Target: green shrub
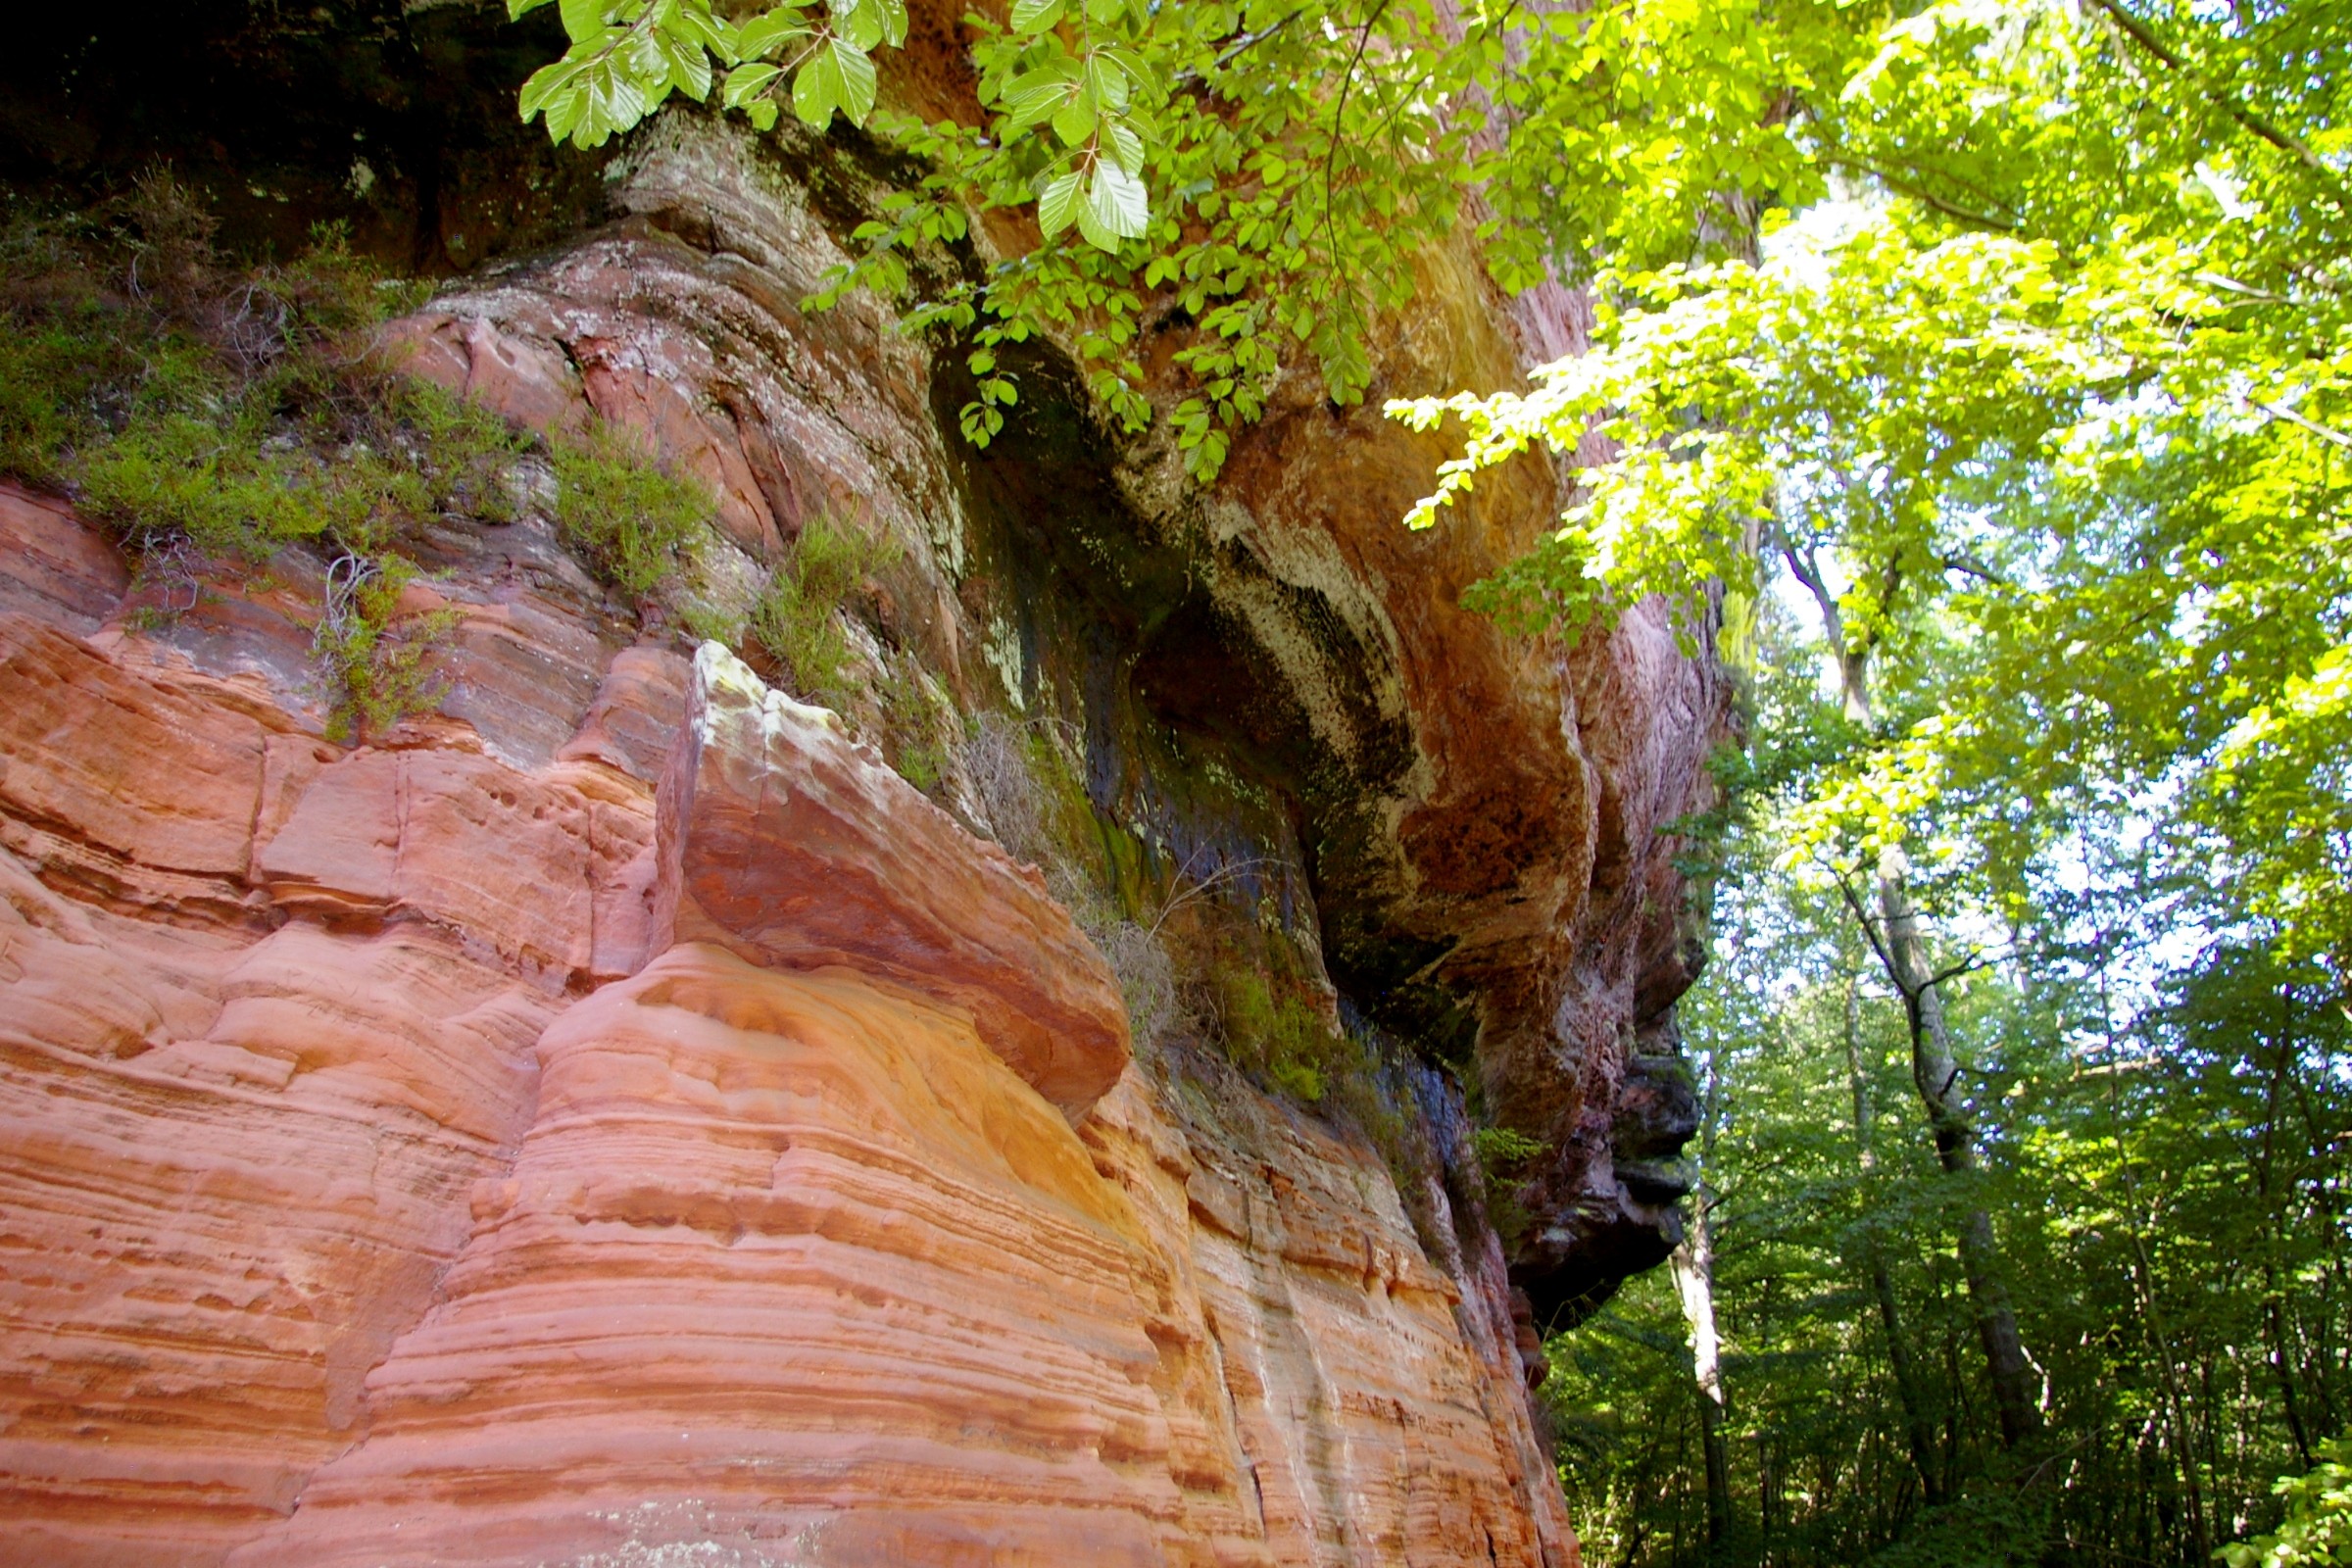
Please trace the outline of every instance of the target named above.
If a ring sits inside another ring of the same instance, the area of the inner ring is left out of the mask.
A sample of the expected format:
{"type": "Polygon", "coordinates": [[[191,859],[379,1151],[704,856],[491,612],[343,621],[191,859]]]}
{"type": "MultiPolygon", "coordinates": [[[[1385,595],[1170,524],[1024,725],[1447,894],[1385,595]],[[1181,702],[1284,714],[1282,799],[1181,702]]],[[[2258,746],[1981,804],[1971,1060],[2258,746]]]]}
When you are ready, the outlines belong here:
{"type": "Polygon", "coordinates": [[[459,617],[448,608],[402,617],[397,608],[403,589],[420,575],[416,565],[397,553],[371,557],[345,555],[331,563],[322,612],[314,629],[313,658],[330,707],[324,733],[331,741],[364,741],[438,705],[447,690],[447,681],[432,665],[440,645],[459,617]]]}
{"type": "Polygon", "coordinates": [[[130,361],[122,343],[106,331],[104,316],[92,311],[79,319],[34,323],[20,330],[0,331],[0,470],[42,484],[62,481],[61,458],[97,430],[96,402],[103,387],[128,379],[130,361]]]}
{"type": "Polygon", "coordinates": [[[700,482],[664,473],[654,464],[641,437],[599,420],[584,437],[559,440],[552,447],[557,486],[555,516],[559,534],[600,580],[636,598],[651,595],[690,564],[715,514],[714,500],[700,482]]]}
{"type": "Polygon", "coordinates": [[[1322,1102],[1336,1076],[1362,1067],[1360,1046],[1343,1033],[1335,1032],[1304,999],[1287,990],[1278,998],[1265,975],[1247,963],[1232,966],[1221,978],[1218,1011],[1228,1055],[1242,1065],[1257,1071],[1285,1093],[1309,1105],[1322,1102]]]}
{"type": "Polygon", "coordinates": [[[459,398],[436,384],[405,377],[397,383],[394,410],[408,437],[403,447],[413,457],[431,511],[459,514],[495,524],[511,523],[517,516],[517,500],[508,477],[513,464],[529,446],[505,420],[478,404],[459,398]]]}
{"type": "Polygon", "coordinates": [[[2352,1443],[2343,1442],[2323,1446],[2323,1461],[2306,1475],[2281,1478],[2273,1491],[2285,1501],[2285,1516],[2275,1532],[2224,1546],[2214,1554],[2230,1568],[2308,1568],[2352,1562],[2352,1443]]]}
{"type": "Polygon", "coordinates": [[[887,542],[820,516],[809,519],[784,562],[776,568],[751,612],[749,635],[773,660],[797,696],[839,710],[847,707],[852,694],[846,679],[850,645],[836,615],[866,578],[894,564],[897,554],[887,542]]]}
{"type": "Polygon", "coordinates": [[[884,750],[893,767],[916,789],[928,792],[938,785],[948,765],[948,747],[942,736],[954,714],[934,696],[918,665],[910,657],[892,661],[879,689],[884,750]]]}
{"type": "Polygon", "coordinates": [[[320,537],[337,520],[348,520],[334,484],[298,471],[289,455],[268,452],[246,432],[188,414],[138,415],[120,434],[89,449],[74,466],[84,506],[135,549],[150,549],[183,538],[205,557],[264,561],[287,544],[320,537]]]}

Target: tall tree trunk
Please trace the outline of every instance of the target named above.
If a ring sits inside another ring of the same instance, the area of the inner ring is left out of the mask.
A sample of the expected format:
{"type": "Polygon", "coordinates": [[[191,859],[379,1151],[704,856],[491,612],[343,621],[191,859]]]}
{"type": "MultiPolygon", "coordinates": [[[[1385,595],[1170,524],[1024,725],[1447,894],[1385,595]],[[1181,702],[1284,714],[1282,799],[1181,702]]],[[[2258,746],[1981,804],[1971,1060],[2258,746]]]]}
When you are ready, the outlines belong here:
{"type": "MultiPolygon", "coordinates": [[[[1959,1091],[1959,1071],[1942,1006],[1939,976],[1932,968],[1899,852],[1883,854],[1877,872],[1878,931],[1849,887],[1846,897],[1905,1004],[1911,1040],[1914,1083],[1926,1109],[1939,1161],[1947,1174],[1960,1177],[1976,1169],[1975,1129],[1959,1091]]],[[[2032,1365],[2026,1355],[2000,1266],[1998,1247],[1987,1211],[1974,1204],[1963,1217],[1957,1243],[1991,1384],[2003,1446],[2014,1451],[2027,1444],[2040,1427],[2032,1365]]],[[[1819,607],[1828,642],[1837,660],[1845,715],[1860,726],[1876,727],[1869,677],[1870,639],[1848,636],[1838,600],[1813,552],[1784,541],[1784,557],[1819,607]]]]}
{"type": "Polygon", "coordinates": [[[2255,1169],[2258,1194],[2264,1202],[2266,1243],[2263,1266],[2265,1281],[2264,1320],[2269,1360],[2281,1393],[2284,1417],[2304,1470],[2315,1464],[2310,1437],[2300,1409],[2296,1373],[2290,1352],[2278,1261],[2284,1209],[2274,1190],[2276,1148],[2280,1102],[2290,1068],[2294,1047],[2292,990],[2283,984],[2279,989],[2280,1021],[2275,1065],[2268,1081],[2264,1123],[2255,1169]]]}
{"type": "MultiPolygon", "coordinates": [[[[1977,1170],[1976,1130],[1959,1090],[1959,1071],[1941,1003],[1939,982],[1930,965],[1916,911],[1909,899],[1899,858],[1890,855],[1882,859],[1877,881],[1886,965],[1905,1003],[1911,1040],[1914,1084],[1925,1106],[1940,1165],[1948,1175],[1964,1176],[1977,1170]]],[[[1988,1371],[2003,1446],[2014,1450],[2026,1445],[2040,1428],[2033,1368],[2025,1351],[2000,1265],[1999,1252],[1988,1212],[1981,1205],[1970,1205],[1959,1228],[1958,1249],[1988,1371]]]]}
{"type": "Polygon", "coordinates": [[[1711,1163],[1718,1118],[1720,1081],[1712,1053],[1705,1059],[1703,1095],[1701,1104],[1701,1179],[1693,1195],[1691,1219],[1684,1240],[1670,1257],[1672,1276],[1691,1334],[1694,1385],[1701,1430],[1706,1484],[1707,1539],[1711,1553],[1727,1542],[1733,1525],[1727,1440],[1725,1435],[1726,1397],[1722,1377],[1720,1341],[1715,1317],[1713,1280],[1714,1250],[1709,1196],[1703,1172],[1711,1163]]]}
{"type": "MultiPolygon", "coordinates": [[[[1903,1413],[1910,1455],[1928,1507],[1935,1507],[1944,1500],[1935,1462],[1934,1429],[1920,1385],[1909,1340],[1905,1332],[1889,1267],[1874,1222],[1866,1221],[1863,1236],[1863,1260],[1875,1295],[1887,1343],[1889,1362],[1903,1413]]],[[[1849,958],[1845,982],[1844,1038],[1858,1160],[1865,1182],[1865,1204],[1875,1203],[1875,1195],[1869,1189],[1876,1162],[1873,1135],[1874,1114],[1868,1077],[1861,1057],[1859,986],[1849,958]]]]}
{"type": "Polygon", "coordinates": [[[1670,1258],[1674,1282],[1691,1331],[1695,1392],[1703,1446],[1706,1491],[1707,1538],[1710,1548],[1720,1547],[1730,1536],[1732,1509],[1720,1349],[1713,1303],[1713,1248],[1703,1190],[1695,1201],[1692,1221],[1682,1245],[1677,1248],[1670,1258]]]}

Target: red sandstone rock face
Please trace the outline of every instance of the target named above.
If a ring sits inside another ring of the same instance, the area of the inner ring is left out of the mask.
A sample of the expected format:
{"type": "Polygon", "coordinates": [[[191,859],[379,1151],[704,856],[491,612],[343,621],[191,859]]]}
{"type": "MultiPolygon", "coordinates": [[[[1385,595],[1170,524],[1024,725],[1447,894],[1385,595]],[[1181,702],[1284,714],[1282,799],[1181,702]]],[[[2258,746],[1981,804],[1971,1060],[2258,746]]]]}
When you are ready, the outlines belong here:
{"type": "Polygon", "coordinates": [[[1115,978],[1033,867],[1018,867],[1002,849],[969,833],[888,767],[871,749],[851,743],[836,715],[768,690],[741,662],[712,642],[698,653],[679,740],[662,783],[655,944],[710,940],[772,966],[797,969],[848,967],[965,1012],[986,1042],[1021,1078],[1077,1122],[1115,1082],[1128,1060],[1128,1019],[1115,978]]]}
{"type": "MultiPolygon", "coordinates": [[[[1499,1291],[1499,1262],[1431,1264],[1381,1164],[1203,1061],[1185,1082],[1130,1066],[1078,1130],[952,991],[917,996],[888,949],[791,973],[689,942],[646,961],[657,869],[649,756],[667,749],[685,695],[686,661],[651,647],[614,656],[560,760],[517,768],[469,725],[429,726],[398,750],[339,750],[270,677],[292,657],[275,620],[217,609],[191,652],[99,618],[122,565],[67,513],[39,508],[51,548],[5,591],[45,615],[0,614],[0,1398],[1,1561],[47,1564],[615,1563],[1012,1564],[1573,1563],[1575,1549],[1529,1421],[1499,1291]]],[[[976,941],[1066,942],[1029,878],[973,843],[945,920],[976,941]]],[[[862,808],[940,858],[957,830],[912,794],[866,784],[862,808]]],[[[1081,952],[1052,984],[1095,1021],[1086,1095],[1106,1069],[1099,962],[1081,952]]],[[[793,831],[790,817],[749,814],[735,831],[793,831]]]]}
{"type": "MultiPolygon", "coordinates": [[[[590,583],[541,521],[437,529],[419,546],[457,621],[442,710],[360,752],[325,744],[307,649],[318,568],[296,554],[188,605],[147,588],[66,509],[0,488],[0,1475],[2,1562],[1562,1565],[1576,1550],[1526,1404],[1530,1289],[1545,1309],[1651,1260],[1667,1233],[1682,1108],[1669,1007],[1695,961],[1665,825],[1690,808],[1720,694],[1648,610],[1575,649],[1506,639],[1455,599],[1557,512],[1556,474],[1502,475],[1446,531],[1406,536],[1394,519],[1427,482],[1434,446],[1286,390],[1211,495],[1179,486],[1161,447],[1108,455],[1057,426],[1004,441],[984,461],[956,446],[932,363],[872,299],[799,311],[839,250],[788,171],[748,137],[670,115],[631,144],[616,225],[444,299],[400,328],[419,371],[544,428],[619,419],[715,487],[737,566],[752,572],[823,511],[889,534],[906,549],[875,619],[962,704],[1085,719],[1099,798],[1175,864],[1234,827],[1150,772],[1143,745],[1189,744],[1203,775],[1253,779],[1300,939],[1365,1006],[1459,1005],[1489,1104],[1560,1150],[1521,1198],[1543,1222],[1512,1260],[1432,1179],[1408,1215],[1384,1163],[1187,1047],[1130,1063],[1116,990],[1042,887],[794,705],[743,688],[685,730],[693,667],[590,583]]],[[[1424,310],[1383,344],[1381,393],[1496,385],[1573,323],[1571,299],[1510,330],[1459,257],[1435,257],[1424,310]]],[[[1041,368],[1023,416],[1059,397],[1041,368]]]]}
{"type": "MultiPolygon", "coordinates": [[[[1381,418],[1383,397],[1511,384],[1531,357],[1580,340],[1583,301],[1553,288],[1505,307],[1464,250],[1427,257],[1421,303],[1380,337],[1366,405],[1342,415],[1292,377],[1208,493],[1190,486],[1166,433],[1076,464],[1058,446],[1090,414],[1021,426],[1043,404],[1084,398],[1034,365],[1012,428],[980,458],[943,438],[936,369],[870,296],[809,315],[799,304],[845,256],[774,152],[748,131],[670,117],[633,147],[614,191],[627,219],[570,250],[447,297],[399,328],[418,370],[516,417],[559,427],[598,415],[637,427],[676,464],[714,484],[734,543],[769,557],[817,512],[851,515],[901,545],[898,634],[974,709],[1008,702],[1106,724],[1093,690],[1127,688],[1144,726],[1207,738],[1207,757],[1270,784],[1315,863],[1308,939],[1353,1001],[1404,1036],[1461,1029],[1492,1113],[1558,1150],[1518,1197],[1543,1222],[1513,1268],[1547,1316],[1663,1257],[1677,1230],[1676,1100],[1669,1006],[1695,974],[1698,951],[1669,826],[1704,805],[1706,756],[1721,735],[1725,691],[1711,665],[1686,658],[1656,605],[1576,644],[1513,637],[1459,606],[1460,591],[1531,547],[1566,500],[1560,473],[1538,459],[1494,474],[1437,529],[1415,535],[1396,525],[1446,451],[1381,418]],[[1125,638],[1113,653],[1079,657],[1068,646],[1125,638]],[[1076,605],[1057,624],[1041,602],[1076,605]]],[[[1219,826],[1177,819],[1133,778],[1120,808],[1185,864],[1219,826]]]]}
{"type": "Polygon", "coordinates": [[[1565,1561],[1561,1537],[1540,1544],[1525,1504],[1524,1447],[1487,1406],[1515,1398],[1457,1331],[1458,1289],[1423,1261],[1391,1193],[1363,1157],[1283,1120],[1180,1129],[1132,1073],[1082,1136],[985,1047],[968,1022],[847,971],[783,974],[688,943],[567,1012],[539,1040],[540,1110],[508,1176],[473,1189],[474,1238],[442,1281],[441,1300],[369,1378],[368,1440],[316,1475],[292,1520],[232,1555],[233,1565],[608,1562],[677,1542],[718,1543],[722,1561],[863,1565],[1565,1561]]]}

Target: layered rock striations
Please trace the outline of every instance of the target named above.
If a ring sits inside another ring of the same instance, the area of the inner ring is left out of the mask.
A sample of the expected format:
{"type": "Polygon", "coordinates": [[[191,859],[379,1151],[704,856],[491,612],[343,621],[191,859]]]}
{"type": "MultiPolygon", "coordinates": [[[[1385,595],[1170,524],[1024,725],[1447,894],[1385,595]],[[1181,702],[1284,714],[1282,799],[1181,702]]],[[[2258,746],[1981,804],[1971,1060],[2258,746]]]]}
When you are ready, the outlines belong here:
{"type": "MultiPolygon", "coordinates": [[[[1050,345],[1024,364],[1019,420],[984,455],[955,435],[960,372],[865,295],[804,311],[883,171],[853,142],[778,146],[683,113],[633,138],[610,169],[611,220],[465,281],[393,330],[411,368],[536,429],[625,425],[718,502],[702,591],[734,610],[819,518],[891,541],[896,556],[846,609],[855,661],[1049,742],[1073,778],[1043,809],[1090,843],[1092,893],[1032,854],[975,771],[954,756],[926,794],[852,737],[874,717],[815,709],[599,587],[534,508],[503,527],[449,520],[412,544],[450,626],[439,709],[357,749],[328,742],[310,647],[320,566],[298,551],[190,597],[147,582],[64,502],[0,487],[0,1563],[1570,1565],[1577,1554],[1529,1399],[1541,1327],[1574,1314],[1671,1246],[1690,1108],[1671,1015],[1699,951],[1668,826],[1698,805],[1722,691],[1646,607],[1576,646],[1507,637],[1457,600],[1557,514],[1559,475],[1515,471],[1432,534],[1396,527],[1437,449],[1287,385],[1208,491],[1182,481],[1173,452],[1109,436],[1050,345]],[[1317,1008],[1383,1046],[1372,1107],[1304,1102],[1225,1051],[1198,1007],[1130,1031],[1133,985],[1099,950],[1137,929],[1206,932],[1191,957],[1271,953],[1317,1008]],[[1508,1245],[1487,1221],[1468,1109],[1546,1143],[1515,1182],[1508,1245]]],[[[1558,298],[1510,314],[1461,254],[1435,255],[1420,311],[1381,344],[1374,396],[1503,383],[1577,325],[1558,298]]]]}
{"type": "MultiPolygon", "coordinates": [[[[1395,1198],[1360,1152],[1282,1118],[1177,1120],[1120,1048],[1094,1058],[1117,1077],[1078,1130],[1050,1097],[1069,1075],[898,961],[944,912],[918,868],[879,871],[859,847],[841,864],[864,941],[851,948],[738,957],[746,933],[717,921],[564,1013],[538,1041],[539,1110],[507,1174],[472,1189],[473,1233],[422,1320],[369,1376],[367,1438],[312,1477],[293,1519],[231,1556],[235,1564],[583,1560],[679,1538],[718,1544],[741,1562],[1108,1564],[1540,1560],[1566,1549],[1554,1517],[1531,1507],[1540,1476],[1510,1374],[1456,1322],[1462,1291],[1424,1260],[1395,1198]]],[[[695,850],[705,831],[784,885],[820,839],[762,805],[833,783],[861,760],[831,727],[816,722],[785,753],[752,724],[717,721],[683,743],[664,786],[662,878],[693,889],[735,879],[695,850]]],[[[691,713],[753,708],[808,724],[713,647],[704,649],[691,713]]],[[[1006,867],[947,911],[1028,933],[1038,895],[1006,867]]],[[[894,776],[868,815],[916,840],[956,831],[894,776]]],[[[1067,978],[1094,984],[1099,1038],[1124,1023],[1101,958],[1082,949],[1067,978]]],[[[974,864],[1001,865],[990,846],[968,844],[974,864]]]]}
{"type": "MultiPolygon", "coordinates": [[[[1532,546],[1566,499],[1559,473],[1535,464],[1497,475],[1445,528],[1415,535],[1396,525],[1444,453],[1361,409],[1345,413],[1288,387],[1205,494],[1185,482],[1170,443],[1117,448],[1051,355],[1030,362],[1015,420],[986,454],[954,435],[961,370],[899,332],[886,306],[863,294],[812,315],[799,308],[846,259],[824,218],[844,187],[873,178],[822,146],[798,150],[821,178],[751,133],[678,117],[655,124],[616,170],[617,222],[585,244],[450,295],[401,327],[415,368],[517,419],[557,428],[602,417],[638,429],[719,491],[721,527],[742,551],[770,552],[817,517],[851,515],[904,552],[873,617],[886,637],[932,669],[967,712],[1003,704],[1081,732],[1092,806],[1136,835],[1160,865],[1200,871],[1245,861],[1343,995],[1474,1080],[1490,1114],[1556,1151],[1519,1197],[1541,1222],[1512,1266],[1544,1320],[1564,1319],[1671,1247],[1691,1105],[1672,1036],[1671,1004],[1696,975],[1702,945],[1670,829],[1705,800],[1704,760],[1723,732],[1725,689],[1710,664],[1684,657],[1664,612],[1650,604],[1576,645],[1512,637],[1457,604],[1461,591],[1532,546]]],[[[1428,306],[1380,346],[1370,409],[1387,393],[1506,383],[1522,373],[1523,344],[1574,326],[1516,322],[1461,254],[1432,257],[1428,306]]]]}
{"type": "MultiPolygon", "coordinates": [[[[1025,876],[825,723],[708,648],[682,710],[771,713],[802,727],[788,750],[761,723],[705,723],[674,747],[662,793],[604,761],[514,767],[453,736],[348,754],[318,741],[255,680],[118,630],[93,639],[13,612],[0,621],[0,678],[23,700],[6,708],[7,947],[0,955],[6,1343],[0,1449],[15,1529],[0,1557],[38,1563],[631,1562],[682,1544],[741,1563],[1571,1561],[1494,1285],[1432,1265],[1379,1158],[1204,1062],[1205,1088],[1136,1068],[1106,969],[1025,876]],[[860,881],[858,939],[797,952],[708,914],[742,864],[784,879],[824,852],[777,800],[868,783],[839,872],[860,881]],[[1083,1078],[956,999],[980,982],[908,970],[903,954],[946,917],[989,945],[1055,945],[1083,1078]],[[862,832],[966,853],[954,906],[919,864],[876,867],[862,832]],[[665,884],[706,911],[699,931],[643,961],[665,884]],[[1051,1096],[1101,1098],[1077,1123],[1051,1096]],[[633,976],[599,984],[598,953],[633,976]]],[[[78,522],[6,494],[0,514],[64,531],[78,522]]]]}

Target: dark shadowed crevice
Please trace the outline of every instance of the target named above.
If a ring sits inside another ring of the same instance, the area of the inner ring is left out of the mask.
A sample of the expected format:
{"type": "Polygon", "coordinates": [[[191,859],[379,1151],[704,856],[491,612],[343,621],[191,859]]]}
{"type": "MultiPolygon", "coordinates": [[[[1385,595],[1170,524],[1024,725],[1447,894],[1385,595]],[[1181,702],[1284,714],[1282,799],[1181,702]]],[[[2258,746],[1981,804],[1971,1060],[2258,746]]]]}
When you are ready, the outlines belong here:
{"type": "Polygon", "coordinates": [[[421,8],[391,0],[352,0],[329,7],[254,5],[245,0],[129,0],[110,6],[24,6],[10,18],[10,47],[0,51],[0,179],[20,193],[81,209],[160,165],[202,193],[221,221],[220,241],[236,255],[292,257],[321,221],[347,225],[354,245],[395,270],[439,277],[547,245],[602,218],[607,207],[603,169],[617,143],[592,153],[552,146],[542,128],[518,122],[514,94],[533,69],[563,52],[564,33],[553,7],[512,24],[503,5],[466,0],[421,8]]]}

